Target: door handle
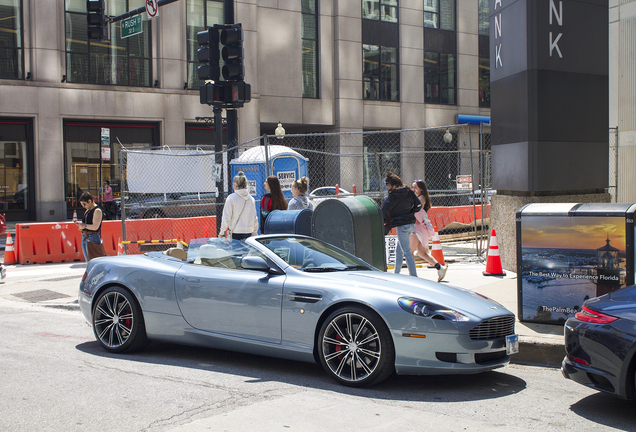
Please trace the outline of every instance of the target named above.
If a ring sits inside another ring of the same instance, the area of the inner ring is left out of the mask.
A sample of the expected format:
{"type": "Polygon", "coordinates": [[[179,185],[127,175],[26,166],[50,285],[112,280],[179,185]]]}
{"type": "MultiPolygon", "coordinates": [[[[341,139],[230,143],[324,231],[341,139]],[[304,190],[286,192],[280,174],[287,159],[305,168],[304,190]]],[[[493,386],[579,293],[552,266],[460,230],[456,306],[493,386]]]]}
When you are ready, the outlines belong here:
{"type": "Polygon", "coordinates": [[[190,277],[186,278],[186,280],[187,282],[198,283],[200,282],[200,279],[196,278],[191,278],[190,277]]]}

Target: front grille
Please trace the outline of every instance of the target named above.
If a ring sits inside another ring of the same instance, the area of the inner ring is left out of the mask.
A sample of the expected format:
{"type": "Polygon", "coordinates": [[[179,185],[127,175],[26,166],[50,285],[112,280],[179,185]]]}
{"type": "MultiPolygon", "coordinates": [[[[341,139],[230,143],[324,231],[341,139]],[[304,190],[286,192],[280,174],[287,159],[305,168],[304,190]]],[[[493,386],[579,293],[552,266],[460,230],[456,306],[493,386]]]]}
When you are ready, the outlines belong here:
{"type": "Polygon", "coordinates": [[[489,319],[484,321],[469,331],[470,338],[474,340],[491,339],[501,338],[510,335],[514,334],[515,316],[502,316],[489,319]]]}

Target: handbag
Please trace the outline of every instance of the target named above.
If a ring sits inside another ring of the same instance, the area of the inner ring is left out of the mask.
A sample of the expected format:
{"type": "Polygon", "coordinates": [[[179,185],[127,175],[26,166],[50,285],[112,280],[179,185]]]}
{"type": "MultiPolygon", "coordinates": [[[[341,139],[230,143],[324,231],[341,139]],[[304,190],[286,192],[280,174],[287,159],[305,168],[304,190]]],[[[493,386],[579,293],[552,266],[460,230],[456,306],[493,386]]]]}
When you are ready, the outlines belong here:
{"type": "Polygon", "coordinates": [[[105,248],[104,247],[103,243],[96,243],[89,240],[87,242],[87,250],[88,254],[87,261],[89,261],[94,258],[106,256],[105,248]]]}

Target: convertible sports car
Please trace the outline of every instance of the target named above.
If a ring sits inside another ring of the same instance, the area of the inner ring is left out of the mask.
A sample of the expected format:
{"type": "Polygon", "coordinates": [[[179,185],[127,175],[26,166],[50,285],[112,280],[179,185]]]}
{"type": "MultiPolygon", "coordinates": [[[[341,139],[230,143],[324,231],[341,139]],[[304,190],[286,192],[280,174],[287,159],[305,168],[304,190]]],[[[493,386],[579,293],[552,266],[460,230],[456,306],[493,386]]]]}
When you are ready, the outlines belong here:
{"type": "Polygon", "coordinates": [[[562,372],[564,376],[580,384],[626,399],[636,400],[636,286],[632,285],[605,295],[585,301],[581,311],[566,321],[564,329],[566,355],[562,363],[562,372]]]}
{"type": "Polygon", "coordinates": [[[164,252],[151,252],[141,255],[106,257],[91,260],[80,285],[79,302],[82,313],[92,325],[97,341],[109,352],[129,352],[142,347],[150,340],[187,344],[318,363],[337,381],[347,386],[364,386],[380,382],[392,374],[466,374],[492,370],[506,365],[512,353],[518,352],[518,339],[514,332],[515,316],[499,304],[476,293],[408,276],[384,273],[346,252],[314,238],[297,235],[263,235],[240,241],[212,238],[191,240],[187,252],[174,248],[164,252]]]}

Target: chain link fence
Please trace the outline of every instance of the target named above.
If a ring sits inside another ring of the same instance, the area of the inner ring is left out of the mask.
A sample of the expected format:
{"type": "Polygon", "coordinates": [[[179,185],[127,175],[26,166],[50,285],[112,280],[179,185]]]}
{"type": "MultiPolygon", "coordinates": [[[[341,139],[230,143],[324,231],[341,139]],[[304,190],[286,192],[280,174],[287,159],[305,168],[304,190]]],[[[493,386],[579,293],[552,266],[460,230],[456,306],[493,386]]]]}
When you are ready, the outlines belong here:
{"type": "MultiPolygon", "coordinates": [[[[354,194],[370,196],[379,206],[386,192],[385,177],[388,171],[394,172],[409,186],[417,179],[423,179],[428,186],[433,205],[428,216],[437,227],[444,246],[444,254],[481,256],[487,246],[490,196],[495,192],[491,188],[490,125],[457,125],[411,130],[334,133],[259,137],[238,146],[238,157],[256,146],[264,146],[266,171],[261,176],[277,175],[276,150],[282,146],[301,155],[306,162],[306,172],[299,173],[309,178],[310,197],[317,206],[322,200],[335,197],[337,185],[340,197],[354,194]]],[[[220,226],[222,203],[231,189],[231,165],[226,153],[216,154],[212,146],[193,148],[166,148],[155,150],[123,149],[120,154],[122,189],[120,216],[124,221],[125,240],[160,240],[166,236],[151,232],[139,233],[138,229],[147,229],[149,224],[140,224],[133,221],[153,219],[152,226],[164,233],[187,235],[191,230],[192,218],[217,216],[216,227],[220,226]]],[[[158,249],[172,245],[142,245],[139,250],[158,249]]],[[[262,197],[256,194],[257,204],[262,197]]]]}

